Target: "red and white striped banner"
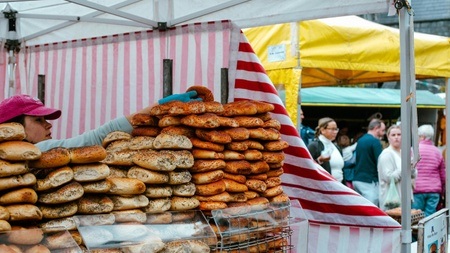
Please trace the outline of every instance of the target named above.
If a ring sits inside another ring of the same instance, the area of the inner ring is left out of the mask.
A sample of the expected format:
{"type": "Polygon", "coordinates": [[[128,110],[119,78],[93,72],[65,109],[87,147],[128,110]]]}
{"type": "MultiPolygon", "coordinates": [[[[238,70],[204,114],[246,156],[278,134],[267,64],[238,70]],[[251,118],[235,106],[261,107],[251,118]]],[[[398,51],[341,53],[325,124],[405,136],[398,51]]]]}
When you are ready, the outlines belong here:
{"type": "Polygon", "coordinates": [[[400,225],[368,201],[341,183],[336,181],[324,170],[314,162],[298,133],[274,87],[259,60],[242,32],[227,21],[187,25],[163,31],[151,31],[57,43],[26,48],[19,53],[18,62],[16,93],[24,93],[37,96],[37,77],[41,74],[46,76],[46,94],[45,101],[48,106],[62,109],[63,114],[62,118],[54,122],[54,137],[59,138],[70,137],[96,127],[120,115],[127,114],[155,102],[162,97],[162,64],[164,59],[173,59],[173,93],[184,92],[190,85],[203,85],[212,90],[217,100],[220,96],[220,76],[221,68],[228,68],[228,72],[230,101],[250,99],[265,101],[276,105],[272,116],[281,122],[282,139],[286,140],[291,146],[285,150],[284,174],[282,178],[284,191],[293,199],[298,199],[304,211],[305,217],[311,224],[308,235],[309,252],[347,252],[343,249],[349,249],[350,240],[358,245],[358,252],[399,252],[400,225]]]}

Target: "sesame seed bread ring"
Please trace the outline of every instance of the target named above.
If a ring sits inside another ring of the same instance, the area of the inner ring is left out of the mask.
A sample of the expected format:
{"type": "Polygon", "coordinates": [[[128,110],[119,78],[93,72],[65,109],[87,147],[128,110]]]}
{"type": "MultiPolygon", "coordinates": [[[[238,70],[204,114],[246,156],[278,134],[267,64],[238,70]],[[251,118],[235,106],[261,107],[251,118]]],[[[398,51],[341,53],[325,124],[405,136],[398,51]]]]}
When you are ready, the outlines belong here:
{"type": "Polygon", "coordinates": [[[92,145],[94,146],[90,146],[71,148],[69,149],[70,155],[70,159],[71,163],[79,164],[84,163],[90,163],[99,162],[105,159],[107,155],[106,149],[102,147],[104,146],[98,145],[92,145]]]}
{"type": "Polygon", "coordinates": [[[206,87],[198,85],[195,85],[190,87],[185,91],[188,92],[194,90],[197,92],[197,97],[202,99],[203,103],[204,102],[214,101],[214,97],[211,91],[206,87]]]}
{"type": "Polygon", "coordinates": [[[70,161],[70,157],[69,150],[65,148],[61,147],[57,147],[44,152],[43,151],[41,156],[38,160],[30,161],[29,163],[29,167],[34,168],[54,168],[61,167],[67,165],[70,161]]]}

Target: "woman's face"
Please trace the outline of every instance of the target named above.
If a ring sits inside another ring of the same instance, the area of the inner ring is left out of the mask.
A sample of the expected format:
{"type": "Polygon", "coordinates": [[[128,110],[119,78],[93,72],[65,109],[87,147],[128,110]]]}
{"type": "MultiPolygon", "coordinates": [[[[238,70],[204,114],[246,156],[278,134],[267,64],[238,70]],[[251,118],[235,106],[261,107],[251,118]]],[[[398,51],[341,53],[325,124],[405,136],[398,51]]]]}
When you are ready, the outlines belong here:
{"type": "Polygon", "coordinates": [[[400,149],[401,145],[401,130],[398,128],[393,128],[389,133],[387,137],[388,137],[388,141],[391,146],[397,149],[400,149]]]}
{"type": "Polygon", "coordinates": [[[44,117],[26,116],[24,118],[24,125],[26,137],[25,139],[31,143],[35,144],[44,140],[52,139],[51,132],[52,124],[48,123],[46,119],[44,117]]]}
{"type": "Polygon", "coordinates": [[[339,130],[335,121],[330,121],[326,126],[321,129],[321,134],[331,141],[334,141],[339,131],[339,130]]]}

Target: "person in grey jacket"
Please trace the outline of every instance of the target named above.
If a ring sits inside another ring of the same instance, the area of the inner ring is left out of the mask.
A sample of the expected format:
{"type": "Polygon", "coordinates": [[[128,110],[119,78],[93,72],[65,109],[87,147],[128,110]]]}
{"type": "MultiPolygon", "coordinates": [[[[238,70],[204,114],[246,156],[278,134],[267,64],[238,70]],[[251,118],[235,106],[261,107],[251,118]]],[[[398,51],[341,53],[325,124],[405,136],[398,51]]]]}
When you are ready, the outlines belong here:
{"type": "MultiPolygon", "coordinates": [[[[42,152],[57,147],[64,147],[69,148],[96,145],[101,145],[103,140],[107,134],[113,131],[122,131],[130,133],[133,129],[131,122],[133,114],[116,118],[95,129],[86,132],[80,135],[70,138],[57,140],[52,138],[51,132],[52,124],[47,121],[58,119],[61,115],[61,110],[46,107],[39,99],[26,95],[14,95],[0,102],[0,123],[17,122],[24,126],[26,136],[25,141],[35,144],[42,152]]],[[[159,105],[170,101],[177,100],[184,102],[192,100],[198,100],[196,91],[191,91],[181,94],[174,94],[166,97],[158,101],[159,105]]],[[[154,104],[143,109],[135,113],[149,113],[154,104]]]]}

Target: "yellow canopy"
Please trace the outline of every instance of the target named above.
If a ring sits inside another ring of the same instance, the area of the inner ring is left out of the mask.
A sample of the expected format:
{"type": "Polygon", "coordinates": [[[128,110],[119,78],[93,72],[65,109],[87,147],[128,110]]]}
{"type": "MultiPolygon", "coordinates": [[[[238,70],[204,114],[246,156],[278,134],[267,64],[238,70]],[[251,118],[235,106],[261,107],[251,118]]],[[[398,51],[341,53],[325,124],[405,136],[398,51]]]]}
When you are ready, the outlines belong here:
{"type": "MultiPolygon", "coordinates": [[[[274,85],[284,86],[286,93],[286,107],[292,119],[296,123],[298,94],[300,83],[302,88],[307,87],[383,82],[400,80],[400,41],[399,30],[372,22],[356,16],[344,16],[346,17],[329,18],[245,29],[244,33],[261,61],[274,85]]],[[[420,33],[414,33],[415,61],[416,79],[450,77],[450,38],[420,33]]]]}

